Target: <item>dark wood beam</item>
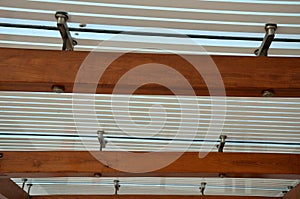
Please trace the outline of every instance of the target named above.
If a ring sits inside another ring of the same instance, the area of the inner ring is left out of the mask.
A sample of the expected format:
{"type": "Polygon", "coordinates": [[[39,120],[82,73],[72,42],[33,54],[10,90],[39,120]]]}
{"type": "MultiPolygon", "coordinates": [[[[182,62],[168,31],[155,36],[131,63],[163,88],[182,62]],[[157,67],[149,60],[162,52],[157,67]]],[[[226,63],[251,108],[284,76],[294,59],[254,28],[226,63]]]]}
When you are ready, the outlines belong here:
{"type": "Polygon", "coordinates": [[[197,152],[186,152],[176,160],[178,154],[170,152],[150,153],[144,153],[150,156],[136,156],[136,152],[128,156],[127,152],[93,152],[93,155],[87,151],[45,152],[47,151],[36,152],[3,152],[3,156],[0,160],[0,176],[5,177],[45,177],[68,176],[81,176],[90,177],[95,176],[95,174],[106,177],[128,177],[141,176],[145,177],[149,176],[166,177],[215,177],[222,173],[226,177],[249,177],[300,179],[300,154],[240,153],[209,153],[205,158],[200,159],[197,152]],[[152,165],[154,161],[161,162],[159,161],[175,158],[174,162],[163,168],[146,173],[127,173],[119,171],[113,168],[119,168],[125,165],[126,167],[136,167],[135,169],[143,168],[148,165],[152,165]],[[98,161],[95,157],[102,159],[102,162],[98,161]]]}
{"type": "Polygon", "coordinates": [[[298,185],[288,192],[283,198],[284,199],[300,199],[300,184],[298,184],[298,185]]]}
{"type": "Polygon", "coordinates": [[[17,199],[30,199],[29,195],[24,191],[16,184],[10,179],[8,178],[0,178],[0,198],[17,199]]]}
{"type": "MultiPolygon", "coordinates": [[[[81,65],[90,52],[75,52],[36,50],[16,49],[0,48],[0,90],[5,91],[51,91],[52,85],[60,85],[64,86],[66,92],[72,92],[76,75],[81,65]]],[[[217,67],[222,77],[226,90],[227,96],[261,96],[263,90],[273,89],[276,97],[300,97],[300,58],[258,57],[226,56],[211,56],[217,67]]],[[[198,96],[204,96],[209,95],[207,87],[203,79],[192,65],[180,56],[168,54],[125,54],[113,62],[104,73],[99,83],[93,80],[94,75],[98,77],[95,71],[100,67],[104,67],[96,57],[100,57],[106,60],[112,59],[115,53],[98,53],[90,63],[91,67],[90,72],[78,85],[79,91],[89,93],[94,91],[90,87],[91,84],[98,84],[97,93],[103,93],[110,94],[118,81],[125,73],[139,65],[157,63],[166,65],[176,70],[184,76],[191,85],[198,96]]],[[[152,82],[166,81],[177,91],[176,95],[189,94],[189,88],[182,83],[177,75],[166,75],[171,74],[169,70],[161,69],[157,71],[153,69],[155,65],[133,77],[122,84],[118,93],[131,93],[130,89],[136,86],[141,86],[134,80],[142,80],[151,77],[152,82]]],[[[202,65],[201,74],[211,81],[210,88],[214,91],[214,95],[221,95],[220,90],[220,85],[215,84],[217,78],[212,69],[206,56],[193,56],[189,55],[188,60],[196,61],[202,65]]],[[[161,94],[166,95],[173,94],[170,90],[157,84],[149,84],[139,88],[134,94],[148,94],[152,95],[161,94]]]]}
{"type": "Polygon", "coordinates": [[[202,196],[200,195],[196,196],[176,195],[100,195],[102,196],[93,195],[87,196],[89,195],[52,195],[48,196],[35,196],[31,198],[34,199],[142,199],[140,198],[147,199],[282,199],[279,197],[269,197],[249,196],[202,196]]]}

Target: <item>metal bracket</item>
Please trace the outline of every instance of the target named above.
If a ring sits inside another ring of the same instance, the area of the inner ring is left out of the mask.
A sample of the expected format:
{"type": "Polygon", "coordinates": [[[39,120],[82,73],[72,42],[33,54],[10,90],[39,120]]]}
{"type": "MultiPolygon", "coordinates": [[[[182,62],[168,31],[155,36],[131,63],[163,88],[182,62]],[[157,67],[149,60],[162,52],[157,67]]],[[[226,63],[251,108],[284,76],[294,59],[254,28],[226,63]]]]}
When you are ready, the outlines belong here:
{"type": "Polygon", "coordinates": [[[99,143],[100,145],[100,151],[102,151],[103,147],[104,149],[107,143],[104,138],[104,135],[105,131],[100,130],[98,131],[97,131],[99,143]]]}
{"type": "Polygon", "coordinates": [[[217,144],[218,152],[223,152],[223,148],[224,148],[227,136],[225,135],[220,135],[219,139],[220,137],[220,143],[218,146],[217,144]]]}
{"type": "Polygon", "coordinates": [[[74,49],[74,46],[77,45],[77,41],[72,38],[68,27],[67,24],[68,18],[69,20],[68,14],[67,12],[59,11],[57,12],[56,12],[55,16],[57,20],[57,26],[60,32],[61,36],[63,40],[63,45],[62,50],[71,51],[75,50],[74,49]]]}
{"type": "Polygon", "coordinates": [[[203,196],[204,194],[204,193],[206,186],[207,183],[205,182],[201,182],[201,184],[199,188],[200,190],[200,192],[203,196]]]}
{"type": "Polygon", "coordinates": [[[266,56],[268,55],[268,51],[271,44],[275,36],[275,32],[277,28],[277,24],[266,24],[265,27],[266,33],[261,45],[258,49],[255,50],[254,54],[257,56],[266,56]]]}
{"type": "Polygon", "coordinates": [[[119,180],[114,180],[115,196],[116,195],[117,195],[120,187],[119,180]]]}

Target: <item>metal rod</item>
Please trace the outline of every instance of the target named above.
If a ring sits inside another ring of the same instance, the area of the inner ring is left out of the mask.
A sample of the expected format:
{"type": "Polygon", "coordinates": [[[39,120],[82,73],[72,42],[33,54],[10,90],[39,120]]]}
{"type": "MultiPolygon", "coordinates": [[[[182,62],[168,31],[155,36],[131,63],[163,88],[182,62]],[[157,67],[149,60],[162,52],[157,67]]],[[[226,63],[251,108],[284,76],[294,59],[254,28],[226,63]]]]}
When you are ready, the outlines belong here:
{"type": "Polygon", "coordinates": [[[203,196],[204,194],[204,193],[206,186],[207,183],[205,182],[201,182],[201,184],[199,188],[200,190],[200,192],[203,196]]]}
{"type": "Polygon", "coordinates": [[[97,132],[98,136],[98,140],[100,145],[100,151],[104,150],[102,149],[105,148],[107,142],[104,140],[104,134],[105,132],[100,130],[100,131],[97,132]]]}
{"type": "Polygon", "coordinates": [[[119,180],[114,180],[114,183],[115,193],[113,194],[117,195],[120,187],[119,180]]]}
{"type": "MultiPolygon", "coordinates": [[[[176,38],[181,36],[177,34],[155,33],[147,32],[125,31],[119,30],[107,30],[101,29],[81,28],[69,27],[69,31],[78,32],[108,34],[122,34],[127,35],[148,36],[155,36],[168,37],[172,37],[176,38]]],[[[210,35],[188,34],[183,34],[188,37],[198,39],[209,39],[230,40],[234,40],[255,41],[261,41],[262,39],[258,37],[250,37],[232,36],[210,35]]],[[[37,29],[42,30],[58,30],[58,28],[53,26],[36,25],[24,24],[23,24],[22,24],[0,23],[0,27],[21,28],[37,29]]],[[[273,42],[274,41],[279,42],[300,42],[300,39],[288,38],[274,38],[273,42]]]]}
{"type": "Polygon", "coordinates": [[[221,144],[217,145],[218,149],[218,152],[223,152],[223,148],[224,148],[227,136],[225,135],[220,135],[220,143],[221,144]]]}
{"type": "Polygon", "coordinates": [[[76,41],[72,39],[69,29],[67,25],[68,18],[68,14],[67,12],[63,12],[59,11],[57,12],[56,12],[55,16],[57,20],[57,26],[60,32],[61,36],[63,40],[63,45],[62,50],[71,51],[75,50],[74,49],[74,47],[77,43],[76,41]]]}
{"type": "Polygon", "coordinates": [[[266,56],[268,55],[268,51],[271,44],[274,39],[275,35],[275,32],[277,28],[277,24],[267,24],[266,23],[265,28],[266,33],[261,45],[259,48],[254,51],[255,55],[260,56],[266,56]]]}

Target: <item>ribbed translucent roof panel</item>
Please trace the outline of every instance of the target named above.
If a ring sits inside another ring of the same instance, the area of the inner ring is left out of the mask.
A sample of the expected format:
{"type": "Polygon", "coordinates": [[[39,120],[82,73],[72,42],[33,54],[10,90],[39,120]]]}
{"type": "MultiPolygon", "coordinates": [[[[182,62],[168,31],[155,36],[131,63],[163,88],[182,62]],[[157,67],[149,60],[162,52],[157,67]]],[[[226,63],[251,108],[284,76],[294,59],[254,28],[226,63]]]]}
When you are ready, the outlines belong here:
{"type": "MultiPolygon", "coordinates": [[[[147,46],[148,36],[140,36],[126,37],[125,41],[120,41],[115,35],[125,31],[140,31],[166,33],[166,29],[192,37],[196,45],[202,45],[209,54],[236,55],[254,55],[254,50],[259,47],[265,32],[264,27],[266,23],[278,23],[275,39],[271,46],[269,56],[300,56],[300,1],[265,1],[261,0],[253,1],[247,0],[243,1],[231,0],[206,0],[202,1],[194,0],[151,1],[143,0],[82,0],[78,1],[68,0],[1,0],[0,5],[0,46],[5,47],[13,47],[47,49],[61,49],[61,38],[56,26],[56,20],[54,16],[56,11],[68,11],[70,18],[68,22],[72,37],[76,39],[78,43],[75,50],[92,50],[102,41],[110,40],[115,42],[103,50],[110,51],[134,50],[129,48],[124,49],[120,42],[125,42],[128,46],[132,43],[141,43],[147,46]],[[152,28],[160,28],[155,30],[152,28]]],[[[179,38],[172,38],[171,43],[164,37],[158,37],[156,39],[175,51],[182,53],[195,54],[199,53],[194,46],[184,42],[179,38]]],[[[143,52],[157,52],[154,50],[138,49],[143,52]]]]}
{"type": "Polygon", "coordinates": [[[98,130],[104,130],[104,138],[108,145],[102,150],[113,151],[119,150],[138,151],[155,151],[171,143],[173,147],[165,149],[173,151],[185,151],[188,143],[188,151],[210,150],[217,151],[216,145],[219,141],[219,134],[227,135],[225,152],[259,152],[282,153],[300,153],[300,98],[263,98],[241,97],[226,97],[226,114],[220,129],[209,130],[214,115],[211,100],[218,101],[222,98],[214,97],[156,96],[132,95],[128,101],[128,95],[111,95],[95,94],[95,107],[88,106],[84,100],[76,101],[77,105],[73,106],[74,94],[39,93],[33,92],[0,92],[0,150],[99,150],[98,130]],[[199,114],[189,109],[189,107],[198,109],[199,114]],[[93,113],[87,110],[95,108],[93,113]],[[91,116],[95,116],[96,120],[91,120],[91,116]]]}
{"type": "MultiPolygon", "coordinates": [[[[160,178],[156,177],[129,178],[128,177],[114,178],[100,177],[102,178],[44,178],[28,179],[27,183],[33,184],[30,191],[31,195],[77,195],[81,194],[85,195],[110,195],[114,194],[114,180],[119,180],[120,188],[118,194],[138,194],[149,195],[153,194],[158,195],[201,195],[199,189],[201,182],[206,182],[205,195],[219,195],[258,196],[279,197],[283,196],[282,191],[287,191],[289,186],[296,186],[300,181],[298,180],[271,179],[239,178],[160,178]]],[[[20,186],[22,186],[22,179],[12,179],[20,186]]]]}

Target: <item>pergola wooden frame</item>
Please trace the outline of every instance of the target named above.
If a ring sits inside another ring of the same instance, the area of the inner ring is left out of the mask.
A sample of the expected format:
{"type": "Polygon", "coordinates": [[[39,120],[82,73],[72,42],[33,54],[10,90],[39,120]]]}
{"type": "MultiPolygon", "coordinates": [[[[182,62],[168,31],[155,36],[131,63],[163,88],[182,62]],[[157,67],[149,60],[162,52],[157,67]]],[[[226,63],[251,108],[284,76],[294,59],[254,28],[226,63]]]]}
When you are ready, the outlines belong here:
{"type": "MultiPolygon", "coordinates": [[[[221,174],[226,177],[245,177],[300,179],[300,154],[225,153],[209,153],[205,158],[200,159],[197,153],[187,152],[169,166],[153,172],[140,174],[124,173],[111,168],[97,160],[88,151],[48,152],[17,152],[2,151],[0,155],[0,197],[24,199],[26,198],[41,199],[95,198],[106,199],[110,198],[127,199],[139,198],[139,195],[89,196],[37,196],[31,197],[14,183],[10,178],[16,177],[20,178],[27,177],[55,177],[59,176],[72,177],[91,177],[97,175],[105,177],[144,177],[148,176],[167,177],[217,177],[221,174]]],[[[0,91],[42,91],[51,92],[53,84],[65,87],[65,92],[72,92],[73,86],[78,69],[88,54],[88,52],[70,52],[0,48],[0,91]]],[[[264,90],[273,90],[276,97],[300,97],[300,58],[211,56],[219,70],[224,82],[227,96],[261,96],[264,90]]],[[[168,65],[187,77],[197,96],[207,96],[209,93],[203,80],[195,74],[187,62],[177,55],[155,54],[127,54],[111,64],[102,79],[98,82],[97,93],[106,93],[111,94],[116,83],[120,77],[130,69],[142,64],[155,62],[168,65]]],[[[189,199],[200,198],[215,199],[219,198],[230,199],[241,199],[246,198],[261,199],[266,197],[216,196],[169,196],[143,195],[142,197],[148,199],[163,198],[161,199],[178,198],[189,199]]],[[[172,94],[169,90],[159,85],[147,85],[138,89],[134,94],[167,95],[172,94]]],[[[295,199],[300,197],[300,186],[298,185],[285,195],[284,199],[295,199]]],[[[105,153],[119,158],[123,152],[94,152],[100,156],[105,153]]],[[[166,152],[158,154],[163,158],[173,154],[166,152]]],[[[112,53],[102,53],[98,52],[101,56],[110,57],[112,53]]],[[[135,85],[124,85],[124,94],[127,88],[135,85]]],[[[158,78],[163,78],[163,74],[158,74],[158,78]]],[[[213,89],[221,89],[217,87],[213,89]]]]}

